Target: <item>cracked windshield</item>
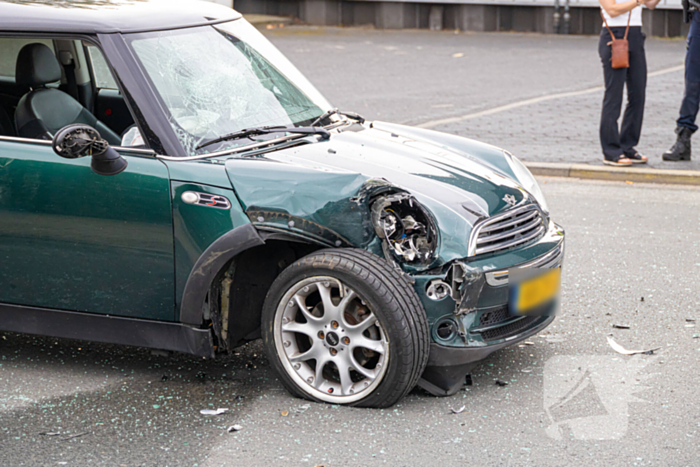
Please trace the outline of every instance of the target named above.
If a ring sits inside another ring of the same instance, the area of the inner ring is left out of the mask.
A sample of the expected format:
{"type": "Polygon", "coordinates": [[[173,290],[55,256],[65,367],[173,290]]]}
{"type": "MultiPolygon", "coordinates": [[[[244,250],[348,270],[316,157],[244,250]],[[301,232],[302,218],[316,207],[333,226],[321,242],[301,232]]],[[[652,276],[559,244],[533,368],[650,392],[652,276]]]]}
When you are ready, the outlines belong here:
{"type": "Polygon", "coordinates": [[[247,24],[235,21],[215,27],[211,26],[164,32],[156,32],[134,35],[130,42],[144,70],[152,82],[168,114],[169,123],[183,147],[186,155],[202,154],[234,148],[252,143],[249,138],[241,138],[197,149],[201,145],[216,138],[244,129],[263,126],[299,126],[313,121],[331,107],[305,78],[254,28],[247,24]]]}

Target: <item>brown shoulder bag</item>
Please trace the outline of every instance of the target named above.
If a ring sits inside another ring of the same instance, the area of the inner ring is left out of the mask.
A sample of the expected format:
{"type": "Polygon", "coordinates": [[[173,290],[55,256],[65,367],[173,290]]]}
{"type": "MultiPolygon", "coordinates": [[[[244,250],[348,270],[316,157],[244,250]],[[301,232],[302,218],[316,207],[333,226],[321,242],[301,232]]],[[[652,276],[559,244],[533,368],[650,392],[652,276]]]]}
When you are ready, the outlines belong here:
{"type": "Polygon", "coordinates": [[[601,15],[606,27],[610,34],[612,39],[607,45],[611,46],[612,52],[611,60],[613,69],[629,68],[629,43],[627,38],[629,31],[632,12],[629,12],[627,28],[623,39],[616,39],[611,29],[608,25],[602,10],[601,11],[601,15]]]}

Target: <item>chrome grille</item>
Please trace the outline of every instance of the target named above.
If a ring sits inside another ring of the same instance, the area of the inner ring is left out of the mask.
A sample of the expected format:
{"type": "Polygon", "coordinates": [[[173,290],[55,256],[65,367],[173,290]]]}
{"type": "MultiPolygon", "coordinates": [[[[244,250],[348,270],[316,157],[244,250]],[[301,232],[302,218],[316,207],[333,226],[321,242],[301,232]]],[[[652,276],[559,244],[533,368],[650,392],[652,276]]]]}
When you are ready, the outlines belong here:
{"type": "Polygon", "coordinates": [[[546,231],[545,219],[540,209],[535,205],[529,205],[516,208],[489,218],[477,225],[472,232],[469,244],[469,255],[472,256],[500,251],[527,244],[542,237],[546,231]]]}

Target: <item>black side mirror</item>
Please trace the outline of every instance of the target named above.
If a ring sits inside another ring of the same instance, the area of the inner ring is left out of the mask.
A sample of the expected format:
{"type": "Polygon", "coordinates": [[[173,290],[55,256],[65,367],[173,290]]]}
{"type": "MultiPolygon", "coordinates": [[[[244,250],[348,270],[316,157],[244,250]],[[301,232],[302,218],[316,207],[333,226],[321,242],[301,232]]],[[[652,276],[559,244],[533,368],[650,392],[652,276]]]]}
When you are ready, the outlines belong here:
{"type": "Polygon", "coordinates": [[[64,158],[71,159],[92,156],[91,168],[96,174],[109,176],[119,174],[127,168],[127,161],[102,138],[97,130],[88,125],[80,124],[73,124],[65,127],[58,131],[54,137],[52,145],[55,153],[64,158]]]}

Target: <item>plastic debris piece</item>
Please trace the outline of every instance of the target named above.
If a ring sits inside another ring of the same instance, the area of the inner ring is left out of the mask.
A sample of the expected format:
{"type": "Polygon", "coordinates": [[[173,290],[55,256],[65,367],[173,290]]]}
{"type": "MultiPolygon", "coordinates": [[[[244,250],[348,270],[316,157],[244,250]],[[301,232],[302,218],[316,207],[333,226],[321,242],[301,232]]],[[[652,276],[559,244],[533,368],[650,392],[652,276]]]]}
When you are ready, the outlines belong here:
{"type": "Polygon", "coordinates": [[[687,328],[692,328],[696,326],[693,324],[685,324],[686,329],[687,328]]]}
{"type": "Polygon", "coordinates": [[[281,411],[281,415],[285,417],[289,415],[289,412],[285,410],[286,411],[281,411]]]}
{"type": "Polygon", "coordinates": [[[643,295],[640,299],[641,302],[644,302],[644,298],[643,295]]]}
{"type": "Polygon", "coordinates": [[[696,339],[700,338],[700,333],[694,333],[692,337],[696,339]]]}
{"type": "Polygon", "coordinates": [[[451,412],[454,414],[459,414],[465,411],[466,407],[467,406],[462,406],[461,408],[457,409],[451,408],[451,412]]]}
{"type": "Polygon", "coordinates": [[[531,373],[533,370],[531,368],[528,368],[521,370],[523,373],[531,373]]]}
{"type": "Polygon", "coordinates": [[[240,425],[233,425],[229,427],[228,427],[227,431],[228,433],[241,431],[243,427],[240,425]]]}
{"type": "Polygon", "coordinates": [[[501,380],[497,380],[496,379],[495,384],[501,387],[507,386],[508,384],[509,383],[501,380]]]}
{"type": "Polygon", "coordinates": [[[451,56],[454,58],[460,58],[464,56],[464,53],[455,53],[451,56]]]}
{"type": "Polygon", "coordinates": [[[629,185],[633,185],[634,183],[635,182],[631,181],[627,180],[629,181],[624,182],[629,185]]]}
{"type": "Polygon", "coordinates": [[[58,436],[62,434],[59,432],[41,432],[43,433],[39,433],[39,435],[46,436],[58,436]]]}
{"type": "Polygon", "coordinates": [[[688,322],[692,323],[696,322],[696,319],[694,318],[686,318],[685,321],[688,322]]]}
{"type": "Polygon", "coordinates": [[[88,434],[88,432],[83,432],[81,433],[75,434],[67,437],[61,438],[60,437],[60,441],[65,441],[76,438],[81,437],[88,434]]]}
{"type": "Polygon", "coordinates": [[[309,409],[310,408],[310,404],[306,404],[298,407],[296,411],[298,413],[302,413],[309,409]]]}
{"type": "Polygon", "coordinates": [[[227,412],[230,410],[227,408],[219,408],[215,410],[209,409],[203,409],[199,412],[203,415],[219,415],[227,412]]]}
{"type": "Polygon", "coordinates": [[[524,343],[523,341],[523,345],[534,345],[534,342],[529,341],[525,341],[524,343]]]}
{"type": "Polygon", "coordinates": [[[646,354],[649,355],[653,354],[653,352],[660,349],[659,347],[653,349],[643,350],[628,350],[623,347],[619,344],[612,338],[608,336],[607,339],[610,346],[617,352],[624,355],[646,354]]]}
{"type": "Polygon", "coordinates": [[[630,329],[630,327],[629,325],[621,324],[613,324],[612,327],[618,329],[630,329]]]}

